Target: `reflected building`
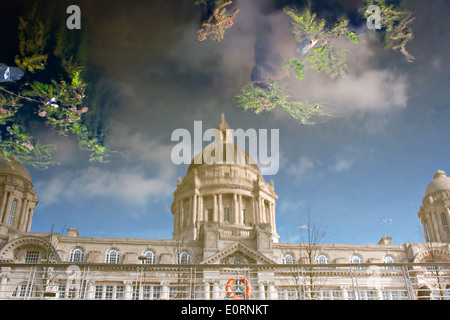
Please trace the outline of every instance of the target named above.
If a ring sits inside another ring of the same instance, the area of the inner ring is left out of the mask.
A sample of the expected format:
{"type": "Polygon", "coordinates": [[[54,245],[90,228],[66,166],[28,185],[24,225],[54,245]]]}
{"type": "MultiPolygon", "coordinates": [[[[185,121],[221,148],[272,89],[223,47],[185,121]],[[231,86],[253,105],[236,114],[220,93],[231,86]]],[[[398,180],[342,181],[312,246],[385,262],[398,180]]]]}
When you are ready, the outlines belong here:
{"type": "Polygon", "coordinates": [[[0,163],[0,299],[259,299],[448,299],[450,284],[450,180],[443,171],[438,171],[426,189],[418,216],[423,226],[425,242],[393,245],[390,237],[385,236],[376,244],[340,244],[280,243],[276,225],[276,204],[278,200],[273,181],[266,182],[248,152],[234,145],[230,129],[224,118],[218,128],[215,142],[231,152],[232,161],[225,161],[225,151],[218,158],[215,153],[217,149],[205,149],[194,157],[184,178],[178,180],[171,209],[173,216],[173,239],[100,238],[80,236],[77,229],[68,229],[67,234],[30,232],[34,210],[38,203],[29,172],[19,163],[0,163]],[[205,157],[206,151],[217,160],[211,164],[205,157]]]}

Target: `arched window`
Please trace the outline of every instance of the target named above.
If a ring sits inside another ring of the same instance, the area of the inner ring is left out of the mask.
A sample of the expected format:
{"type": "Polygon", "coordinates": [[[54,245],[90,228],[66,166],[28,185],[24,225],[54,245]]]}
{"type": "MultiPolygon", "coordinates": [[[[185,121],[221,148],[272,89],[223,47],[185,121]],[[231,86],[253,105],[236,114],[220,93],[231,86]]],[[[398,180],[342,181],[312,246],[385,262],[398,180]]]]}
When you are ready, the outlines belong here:
{"type": "MultiPolygon", "coordinates": [[[[363,263],[363,259],[360,256],[356,255],[352,255],[350,258],[350,263],[353,264],[361,264],[363,263]]],[[[362,269],[362,267],[355,267],[355,269],[362,269]]]]}
{"type": "MultiPolygon", "coordinates": [[[[390,256],[386,256],[383,258],[383,262],[386,263],[395,263],[395,260],[390,256]]],[[[386,266],[385,268],[388,270],[394,270],[397,268],[394,266],[386,266]]]]}
{"type": "Polygon", "coordinates": [[[189,264],[191,259],[190,258],[190,254],[188,252],[184,251],[182,251],[179,256],[179,264],[189,264]]]}
{"type": "Polygon", "coordinates": [[[450,241],[450,231],[447,217],[446,213],[441,213],[441,218],[444,231],[448,241],[449,239],[450,241]]]}
{"type": "Polygon", "coordinates": [[[143,265],[144,264],[155,264],[156,258],[156,257],[155,253],[151,250],[148,250],[144,252],[143,255],[146,258],[142,260],[143,265]]]}
{"type": "Polygon", "coordinates": [[[10,227],[13,225],[16,212],[17,208],[17,201],[15,198],[12,202],[10,211],[7,225],[10,227]]]}
{"type": "Polygon", "coordinates": [[[69,262],[83,262],[84,258],[84,253],[82,249],[80,248],[74,248],[70,253],[69,262]]]}
{"type": "Polygon", "coordinates": [[[329,259],[325,254],[321,254],[317,256],[316,261],[317,264],[327,264],[329,263],[329,259]]]}
{"type": "Polygon", "coordinates": [[[290,253],[286,253],[288,254],[284,254],[282,259],[282,263],[285,264],[294,264],[295,260],[293,255],[290,253]]]}
{"type": "Polygon", "coordinates": [[[106,263],[117,264],[119,263],[119,251],[115,249],[111,249],[107,251],[106,256],[106,263]]]}

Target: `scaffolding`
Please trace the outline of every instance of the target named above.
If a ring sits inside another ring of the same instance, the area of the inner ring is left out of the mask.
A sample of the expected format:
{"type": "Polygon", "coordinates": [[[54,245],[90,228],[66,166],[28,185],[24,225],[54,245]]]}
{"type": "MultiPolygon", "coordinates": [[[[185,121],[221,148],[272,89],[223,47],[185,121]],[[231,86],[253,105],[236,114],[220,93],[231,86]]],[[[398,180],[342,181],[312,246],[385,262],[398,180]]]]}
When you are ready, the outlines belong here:
{"type": "Polygon", "coordinates": [[[269,265],[265,264],[236,264],[192,265],[134,264],[50,263],[27,264],[23,263],[0,263],[0,300],[38,300],[43,299],[66,300],[418,300],[422,299],[439,300],[450,300],[450,263],[437,263],[341,264],[314,265],[284,264],[269,265]]]}

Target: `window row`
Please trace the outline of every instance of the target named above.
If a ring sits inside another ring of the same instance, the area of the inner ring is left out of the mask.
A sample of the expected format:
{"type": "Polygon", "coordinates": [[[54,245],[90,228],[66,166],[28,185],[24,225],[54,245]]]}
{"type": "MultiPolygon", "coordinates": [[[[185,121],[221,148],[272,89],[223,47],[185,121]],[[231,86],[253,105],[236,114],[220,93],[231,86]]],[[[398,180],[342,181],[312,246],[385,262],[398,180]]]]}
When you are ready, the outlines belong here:
{"type": "MultiPolygon", "coordinates": [[[[315,263],[318,264],[329,264],[330,260],[328,256],[324,254],[319,254],[315,259],[315,263]]],[[[294,264],[295,260],[294,255],[290,253],[287,253],[283,255],[282,259],[282,263],[285,264],[294,264]]],[[[349,257],[349,263],[352,264],[362,264],[363,260],[361,256],[357,255],[353,255],[349,257]]],[[[395,263],[395,261],[393,257],[389,256],[385,256],[383,259],[383,263],[395,263]]],[[[393,269],[396,267],[389,267],[389,269],[393,269]]]]}
{"type": "Polygon", "coordinates": [[[278,300],[299,300],[299,296],[301,300],[307,299],[318,300],[356,300],[357,298],[360,300],[408,300],[407,292],[403,290],[383,290],[379,292],[372,290],[361,290],[357,291],[349,290],[342,290],[338,289],[334,290],[321,290],[313,292],[299,292],[298,289],[278,289],[278,300]]]}
{"type": "MultiPolygon", "coordinates": [[[[105,259],[105,263],[115,264],[119,264],[121,255],[119,250],[115,249],[111,249],[106,252],[105,259]]],[[[148,250],[144,252],[138,258],[142,264],[156,264],[156,254],[153,250],[148,250]]],[[[81,248],[75,248],[71,250],[69,258],[69,262],[85,262],[85,257],[84,250],[81,248]]],[[[178,264],[191,264],[191,255],[186,251],[181,251],[178,257],[178,264]]]]}

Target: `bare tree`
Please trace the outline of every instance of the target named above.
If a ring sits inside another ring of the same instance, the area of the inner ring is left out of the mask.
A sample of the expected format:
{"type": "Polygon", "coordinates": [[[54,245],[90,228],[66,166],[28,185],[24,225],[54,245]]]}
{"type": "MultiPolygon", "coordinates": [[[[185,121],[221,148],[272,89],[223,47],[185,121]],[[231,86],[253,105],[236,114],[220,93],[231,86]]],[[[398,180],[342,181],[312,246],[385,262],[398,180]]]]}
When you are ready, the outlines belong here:
{"type": "MultiPolygon", "coordinates": [[[[419,231],[419,235],[424,246],[426,254],[425,255],[425,262],[430,263],[436,263],[443,262],[443,260],[439,253],[439,249],[438,243],[433,243],[430,239],[430,235],[426,226],[423,233],[419,231]]],[[[428,285],[437,287],[439,294],[439,299],[444,301],[445,297],[445,290],[446,290],[444,281],[442,280],[449,276],[448,271],[446,270],[440,270],[440,267],[436,265],[432,266],[427,266],[427,270],[433,277],[429,278],[428,285]]]]}
{"type": "Polygon", "coordinates": [[[316,297],[316,293],[320,288],[324,281],[324,277],[319,274],[317,265],[317,258],[321,251],[322,241],[325,234],[325,230],[323,226],[312,223],[310,213],[310,207],[308,204],[307,209],[307,218],[306,225],[299,225],[301,241],[301,249],[300,253],[303,261],[306,266],[302,268],[302,277],[304,289],[304,294],[306,299],[313,299],[316,297]]]}

